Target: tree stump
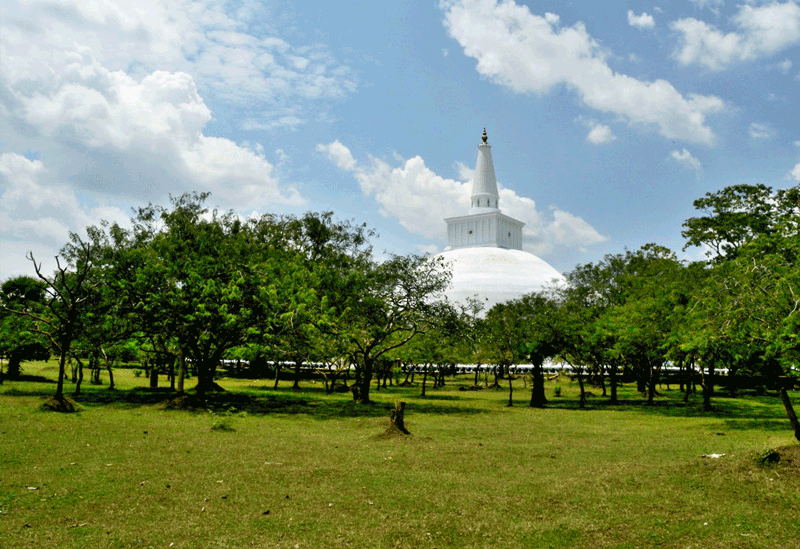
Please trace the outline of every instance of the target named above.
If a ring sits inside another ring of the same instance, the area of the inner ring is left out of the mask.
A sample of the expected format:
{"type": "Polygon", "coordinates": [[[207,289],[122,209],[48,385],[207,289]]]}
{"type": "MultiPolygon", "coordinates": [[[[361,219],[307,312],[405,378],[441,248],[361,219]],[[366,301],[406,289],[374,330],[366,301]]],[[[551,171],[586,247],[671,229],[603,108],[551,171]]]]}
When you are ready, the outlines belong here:
{"type": "Polygon", "coordinates": [[[395,402],[395,408],[390,413],[390,425],[386,433],[395,432],[399,432],[407,435],[411,434],[406,428],[404,424],[404,416],[405,402],[395,402]]]}

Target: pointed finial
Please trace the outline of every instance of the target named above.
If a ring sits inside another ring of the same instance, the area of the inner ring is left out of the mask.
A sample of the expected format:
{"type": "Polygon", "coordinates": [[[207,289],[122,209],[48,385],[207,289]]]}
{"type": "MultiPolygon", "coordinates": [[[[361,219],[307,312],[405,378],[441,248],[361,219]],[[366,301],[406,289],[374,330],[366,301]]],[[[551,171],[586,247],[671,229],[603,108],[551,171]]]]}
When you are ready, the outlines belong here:
{"type": "Polygon", "coordinates": [[[484,128],[482,136],[482,140],[483,144],[488,144],[488,138],[487,133],[485,128],[484,128]]]}

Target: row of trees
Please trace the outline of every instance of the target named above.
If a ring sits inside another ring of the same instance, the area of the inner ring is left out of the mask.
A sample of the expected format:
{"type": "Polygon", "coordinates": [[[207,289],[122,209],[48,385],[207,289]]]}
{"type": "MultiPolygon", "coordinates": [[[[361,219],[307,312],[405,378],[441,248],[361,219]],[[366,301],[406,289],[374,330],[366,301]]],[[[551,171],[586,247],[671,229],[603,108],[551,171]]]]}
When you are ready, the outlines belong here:
{"type": "MultiPolygon", "coordinates": [[[[543,363],[550,358],[570,363],[581,388],[581,406],[585,401],[584,382],[589,379],[608,381],[612,403],[621,375],[633,376],[651,404],[665,364],[676,365],[690,377],[700,376],[705,407],[710,410],[715,370],[721,368],[773,382],[782,376],[795,376],[798,350],[797,319],[800,306],[800,189],[774,191],[764,185],[737,185],[695,200],[700,215],[684,222],[686,245],[705,247],[709,260],[686,264],[671,251],[654,243],[578,267],[566,275],[567,283],[481,311],[479,304],[448,304],[440,299],[449,279],[448,267],[435,259],[412,255],[375,261],[369,241],[372,233],[364,226],[335,221],[331,214],[307,214],[301,218],[266,215],[244,220],[230,212],[208,211],[203,205],[207,195],[188,194],[175,199],[170,209],[152,205],[137,212],[129,231],[116,225],[88,228],[86,240],[74,236],[63,250],[55,274],[47,275],[31,255],[37,279],[13,279],[3,284],[3,333],[17,332],[15,346],[58,354],[61,371],[57,395],[62,396],[65,361],[71,356],[112,364],[114,348],[132,340],[178,362],[177,390],[182,391],[188,358],[197,370],[197,392],[213,391],[216,366],[234,350],[241,357],[291,361],[299,368],[306,362],[344,361],[356,366],[355,399],[368,403],[371,379],[387,358],[428,366],[462,362],[495,365],[496,383],[517,363],[533,364],[531,406],[545,406],[543,363]]],[[[785,389],[781,391],[790,418],[795,418],[785,389]]]]}
{"type": "Polygon", "coordinates": [[[183,393],[188,359],[197,373],[197,392],[201,395],[217,388],[214,378],[219,361],[234,348],[254,356],[293,361],[299,366],[308,361],[324,361],[344,356],[356,367],[355,400],[367,403],[376,361],[426,329],[436,316],[437,299],[449,282],[449,274],[441,263],[418,255],[394,256],[380,262],[373,257],[368,228],[334,220],[331,213],[307,214],[300,218],[265,215],[244,220],[231,212],[210,211],[203,206],[207,194],[187,194],[173,200],[171,209],[151,205],[138,211],[129,230],[116,225],[88,228],[85,240],[74,234],[61,253],[55,273],[49,276],[31,254],[35,278],[12,279],[3,286],[3,329],[7,348],[23,341],[12,334],[26,334],[60,358],[56,398],[62,398],[66,364],[72,356],[80,365],[86,357],[105,357],[110,365],[115,349],[134,338],[155,354],[178,360],[177,390],[183,393]],[[14,289],[18,286],[34,288],[23,295],[14,289]]]}

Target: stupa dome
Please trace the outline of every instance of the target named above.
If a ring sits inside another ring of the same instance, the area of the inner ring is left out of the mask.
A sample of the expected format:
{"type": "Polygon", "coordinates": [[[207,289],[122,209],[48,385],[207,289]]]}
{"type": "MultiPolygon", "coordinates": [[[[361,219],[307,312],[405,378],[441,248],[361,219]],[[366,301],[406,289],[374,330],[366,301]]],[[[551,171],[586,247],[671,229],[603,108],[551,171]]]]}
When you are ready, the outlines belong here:
{"type": "Polygon", "coordinates": [[[491,309],[494,305],[563,283],[564,277],[543,259],[522,250],[522,229],[524,223],[503,214],[500,209],[492,155],[485,128],[479,147],[470,208],[467,215],[446,219],[450,249],[439,254],[450,266],[452,274],[451,287],[445,293],[451,301],[466,303],[467,298],[476,297],[484,306],[484,311],[491,309]]]}
{"type": "Polygon", "coordinates": [[[496,304],[518,298],[525,294],[538,291],[562,283],[565,279],[557,270],[540,258],[526,251],[489,247],[470,247],[445,251],[437,255],[449,263],[452,274],[451,286],[445,293],[449,300],[465,304],[468,298],[475,297],[484,305],[484,312],[489,310],[496,304]]]}

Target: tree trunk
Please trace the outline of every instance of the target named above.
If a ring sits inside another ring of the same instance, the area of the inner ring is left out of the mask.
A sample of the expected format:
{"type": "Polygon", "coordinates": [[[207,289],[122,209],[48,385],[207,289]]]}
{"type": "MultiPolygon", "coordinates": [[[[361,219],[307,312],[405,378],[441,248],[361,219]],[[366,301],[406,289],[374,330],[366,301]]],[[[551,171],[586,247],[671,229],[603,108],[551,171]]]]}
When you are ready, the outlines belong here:
{"type": "Polygon", "coordinates": [[[702,378],[703,406],[704,411],[713,411],[713,408],[711,404],[711,397],[714,392],[714,377],[715,365],[713,360],[709,363],[708,374],[703,374],[702,378]]]}
{"type": "Polygon", "coordinates": [[[531,394],[530,407],[544,408],[547,403],[547,400],[545,394],[545,385],[544,374],[542,364],[533,364],[532,386],[532,390],[531,394]]]}
{"type": "Polygon", "coordinates": [[[278,388],[280,372],[281,368],[279,361],[274,361],[273,363],[275,372],[274,385],[274,389],[278,388]]]}
{"type": "Polygon", "coordinates": [[[58,400],[63,400],[63,394],[64,380],[66,376],[66,365],[68,348],[62,340],[59,361],[59,372],[55,397],[58,400]]]}
{"type": "Polygon", "coordinates": [[[358,390],[354,390],[354,396],[359,404],[367,404],[371,402],[369,397],[370,393],[371,381],[373,376],[374,360],[365,358],[363,370],[361,373],[361,378],[354,386],[358,390]]]}
{"type": "Polygon", "coordinates": [[[640,367],[636,367],[635,372],[636,370],[637,386],[637,391],[641,394],[645,394],[647,391],[646,380],[642,371],[640,367]]]}
{"type": "Polygon", "coordinates": [[[785,387],[781,387],[780,392],[781,398],[791,425],[795,438],[800,442],[800,423],[795,412],[787,391],[785,387]]]}
{"type": "Polygon", "coordinates": [[[19,354],[15,353],[12,353],[9,358],[6,374],[6,378],[10,380],[15,380],[19,378],[21,374],[21,360],[19,354]]]}
{"type": "Polygon", "coordinates": [[[81,387],[84,375],[83,374],[83,364],[80,358],[76,357],[77,367],[77,377],[75,390],[73,395],[80,395],[81,387]]]}
{"type": "Polygon", "coordinates": [[[509,385],[509,397],[508,406],[511,407],[513,406],[513,377],[509,371],[508,377],[509,385]]]}
{"type": "Polygon", "coordinates": [[[150,375],[149,384],[150,388],[157,388],[159,380],[158,379],[158,368],[157,364],[154,364],[150,371],[150,375]]]}
{"type": "Polygon", "coordinates": [[[179,362],[178,367],[179,367],[177,384],[176,389],[179,394],[184,394],[184,386],[186,374],[187,373],[185,352],[182,348],[179,352],[179,362]]]}
{"type": "Polygon", "coordinates": [[[428,371],[428,366],[426,363],[424,370],[421,395],[423,397],[425,397],[426,389],[426,383],[428,371]]]}
{"type": "Polygon", "coordinates": [[[609,404],[618,404],[617,387],[617,366],[618,365],[614,364],[609,367],[610,394],[609,404]]]}
{"type": "Polygon", "coordinates": [[[583,410],[586,406],[586,399],[584,383],[583,376],[582,372],[579,372],[577,376],[578,377],[580,392],[580,396],[579,407],[583,410]]]}
{"type": "Polygon", "coordinates": [[[109,377],[109,390],[115,390],[114,378],[112,368],[112,362],[108,361],[110,362],[107,362],[106,367],[109,377]]]}
{"type": "Polygon", "coordinates": [[[689,360],[684,367],[685,380],[685,384],[684,403],[688,403],[689,401],[694,375],[694,359],[692,355],[689,360]]]}
{"type": "Polygon", "coordinates": [[[170,355],[169,369],[170,387],[173,392],[176,388],[175,369],[175,359],[174,355],[170,355]]]}
{"type": "Polygon", "coordinates": [[[656,384],[658,380],[658,370],[649,365],[648,367],[649,371],[648,394],[647,405],[654,405],[654,398],[656,390],[656,384]]]}
{"type": "Polygon", "coordinates": [[[474,386],[476,386],[477,387],[479,383],[479,379],[480,363],[479,363],[475,365],[475,367],[474,386]]]}
{"type": "Polygon", "coordinates": [[[395,407],[390,414],[390,426],[388,432],[398,431],[407,435],[411,433],[406,428],[404,424],[404,416],[405,402],[395,402],[395,407]]]}
{"type": "Polygon", "coordinates": [[[198,382],[196,388],[198,396],[203,398],[208,392],[221,391],[225,390],[214,382],[217,365],[220,363],[218,357],[212,357],[201,361],[197,368],[198,374],[198,382]]]}
{"type": "Polygon", "coordinates": [[[295,390],[300,390],[301,388],[299,383],[301,367],[302,367],[303,361],[302,359],[298,360],[295,360],[294,375],[294,379],[292,389],[295,390]]]}
{"type": "Polygon", "coordinates": [[[502,365],[495,365],[492,370],[494,378],[494,382],[491,388],[497,389],[501,388],[499,381],[503,376],[503,369],[502,365]]]}

